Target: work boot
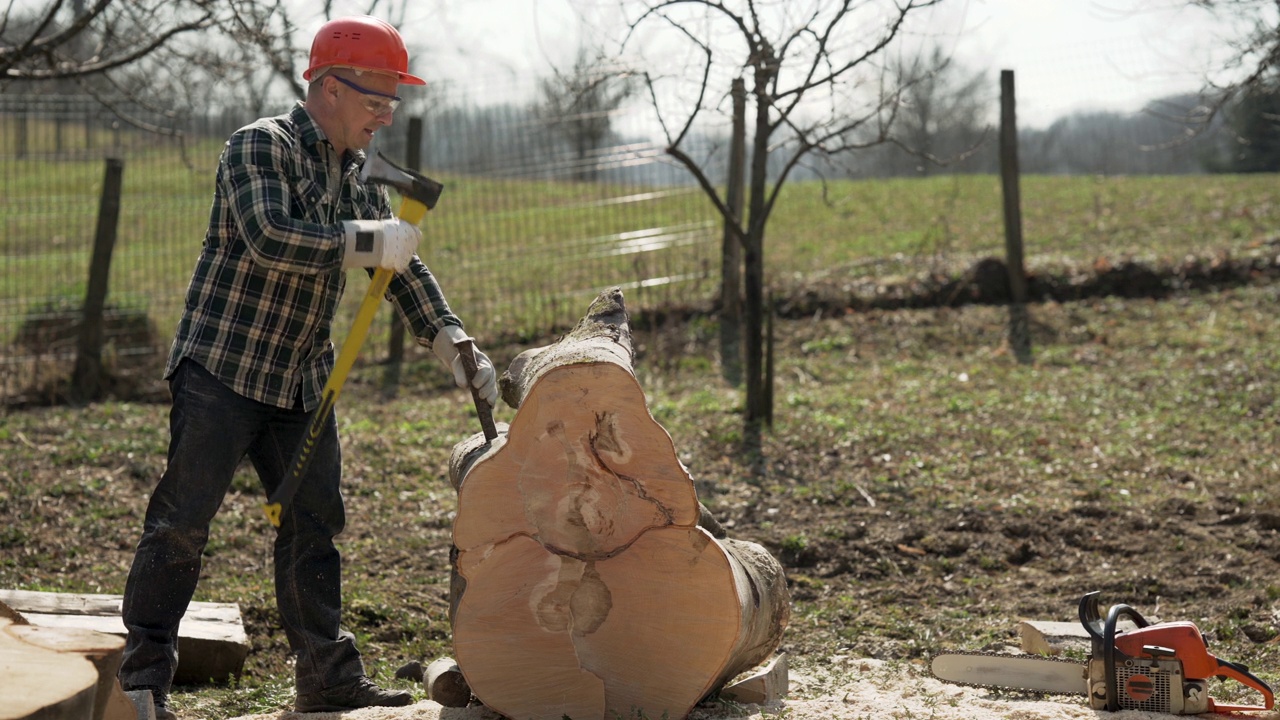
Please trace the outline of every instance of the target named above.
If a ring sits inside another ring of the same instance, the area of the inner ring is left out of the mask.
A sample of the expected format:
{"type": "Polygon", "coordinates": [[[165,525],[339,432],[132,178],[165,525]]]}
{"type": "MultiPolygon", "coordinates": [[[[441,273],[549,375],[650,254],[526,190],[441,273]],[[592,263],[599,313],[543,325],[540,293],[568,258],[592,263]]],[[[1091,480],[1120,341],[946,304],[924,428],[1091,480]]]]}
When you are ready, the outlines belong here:
{"type": "Polygon", "coordinates": [[[383,690],[364,675],[351,681],[328,689],[298,695],[295,704],[295,711],[300,713],[319,712],[335,712],[366,707],[395,707],[409,705],[412,701],[412,694],[406,691],[383,690]]]}
{"type": "Polygon", "coordinates": [[[159,688],[152,686],[143,686],[139,687],[130,688],[125,692],[144,691],[150,692],[153,701],[154,713],[156,720],[177,720],[177,715],[168,708],[168,697],[167,693],[159,688]]]}

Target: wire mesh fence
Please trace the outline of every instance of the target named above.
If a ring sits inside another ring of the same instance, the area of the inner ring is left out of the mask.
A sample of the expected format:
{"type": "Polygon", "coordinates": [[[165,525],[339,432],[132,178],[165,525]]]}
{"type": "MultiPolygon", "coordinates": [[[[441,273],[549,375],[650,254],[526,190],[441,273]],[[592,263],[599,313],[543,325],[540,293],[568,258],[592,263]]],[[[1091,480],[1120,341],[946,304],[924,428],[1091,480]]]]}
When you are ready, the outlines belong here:
{"type": "MultiPolygon", "coordinates": [[[[653,143],[620,141],[627,129],[614,126],[613,140],[578,149],[562,128],[573,118],[538,118],[520,106],[477,108],[437,98],[439,109],[422,117],[421,170],[447,187],[441,201],[425,222],[421,255],[441,283],[452,306],[480,340],[543,335],[570,324],[600,288],[622,285],[633,308],[705,301],[716,293],[720,231],[707,200],[653,143]]],[[[107,157],[121,158],[125,165],[118,239],[112,258],[105,324],[108,362],[153,366],[166,351],[207,223],[217,159],[228,133],[254,117],[210,116],[191,119],[178,128],[167,117],[145,124],[171,128],[167,134],[144,130],[111,115],[89,97],[4,95],[0,103],[0,400],[11,400],[58,383],[73,359],[107,157]]],[[[378,149],[397,163],[407,159],[409,118],[399,117],[378,142],[378,149]]],[[[360,273],[351,273],[333,336],[340,341],[368,282],[360,273]]],[[[383,309],[362,355],[375,362],[388,353],[384,343],[392,312],[383,309]]]]}
{"type": "MultiPolygon", "coordinates": [[[[410,156],[410,117],[422,121],[417,146],[422,171],[446,186],[440,202],[425,220],[421,255],[440,281],[451,304],[480,342],[546,337],[572,324],[600,289],[622,285],[632,311],[673,306],[704,307],[719,295],[722,228],[717,213],[686,169],[672,162],[645,115],[632,106],[554,114],[526,101],[479,103],[474,88],[433,82],[428,94],[407,102],[378,140],[378,149],[401,164],[410,156]]],[[[227,135],[262,114],[228,110],[175,119],[147,109],[115,116],[91,97],[0,94],[0,402],[42,395],[69,375],[91,257],[106,157],[125,161],[118,239],[112,259],[106,313],[106,362],[156,379],[207,224],[216,164],[227,135]]],[[[1028,270],[1178,257],[1216,248],[1240,253],[1270,246],[1270,231],[1280,214],[1266,179],[1224,175],[1179,179],[1172,174],[1194,172],[1217,140],[1159,147],[1171,131],[1137,116],[1078,115],[1045,129],[1020,128],[1021,163],[1030,174],[1021,184],[1028,270]]],[[[784,288],[799,278],[811,289],[853,294],[868,283],[1002,255],[1001,196],[994,143],[959,165],[932,169],[888,146],[853,155],[845,167],[804,163],[793,171],[769,221],[765,262],[770,286],[784,288]]],[[[681,149],[705,159],[711,182],[723,182],[724,129],[713,122],[692,134],[704,147],[681,149]]],[[[351,273],[333,335],[340,343],[367,284],[361,273],[351,273]]],[[[360,362],[379,362],[389,355],[390,307],[382,309],[360,362]]]]}

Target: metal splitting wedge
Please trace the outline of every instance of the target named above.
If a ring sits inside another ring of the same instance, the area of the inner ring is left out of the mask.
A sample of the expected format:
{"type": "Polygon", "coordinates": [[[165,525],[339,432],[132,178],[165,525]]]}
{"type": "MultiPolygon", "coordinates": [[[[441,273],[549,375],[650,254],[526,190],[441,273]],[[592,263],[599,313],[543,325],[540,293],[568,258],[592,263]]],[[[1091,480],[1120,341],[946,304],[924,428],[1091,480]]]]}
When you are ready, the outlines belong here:
{"type": "Polygon", "coordinates": [[[498,435],[492,412],[493,408],[486,399],[482,398],[474,384],[474,379],[478,369],[478,362],[475,356],[474,342],[472,338],[467,338],[454,344],[459,353],[468,385],[479,417],[486,443],[494,441],[498,435]]]}
{"type": "MultiPolygon", "coordinates": [[[[394,274],[391,269],[376,268],[352,326],[323,389],[321,402],[312,415],[306,434],[296,450],[285,478],[263,507],[269,522],[276,527],[280,527],[283,510],[296,492],[312,459],[316,443],[333,408],[367,334],[373,318],[394,274]]],[[[377,152],[370,152],[361,170],[359,179],[397,189],[403,198],[397,215],[401,220],[417,225],[436,204],[443,190],[443,185],[416,172],[396,165],[377,152]]]]}

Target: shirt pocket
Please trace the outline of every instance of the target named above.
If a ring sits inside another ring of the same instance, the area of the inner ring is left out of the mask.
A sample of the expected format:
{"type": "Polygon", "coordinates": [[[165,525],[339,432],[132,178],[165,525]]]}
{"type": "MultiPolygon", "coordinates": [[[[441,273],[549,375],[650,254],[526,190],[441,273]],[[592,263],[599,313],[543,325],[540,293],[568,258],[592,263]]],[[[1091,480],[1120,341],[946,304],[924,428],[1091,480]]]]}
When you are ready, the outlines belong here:
{"type": "Polygon", "coordinates": [[[294,178],[290,183],[291,207],[290,217],[300,220],[319,223],[326,223],[331,222],[325,211],[326,206],[330,205],[325,188],[319,183],[307,177],[294,178]]]}
{"type": "Polygon", "coordinates": [[[346,184],[347,193],[342,206],[342,219],[382,219],[390,213],[383,199],[383,192],[378,186],[361,183],[354,180],[346,184]]]}

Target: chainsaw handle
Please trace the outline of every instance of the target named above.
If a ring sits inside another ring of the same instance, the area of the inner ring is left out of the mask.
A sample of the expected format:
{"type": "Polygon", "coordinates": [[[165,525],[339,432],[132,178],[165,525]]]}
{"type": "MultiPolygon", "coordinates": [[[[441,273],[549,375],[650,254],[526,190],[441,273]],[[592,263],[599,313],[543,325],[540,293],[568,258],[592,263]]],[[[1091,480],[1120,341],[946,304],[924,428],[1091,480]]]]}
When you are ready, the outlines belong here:
{"type": "Polygon", "coordinates": [[[1083,626],[1093,640],[1094,655],[1100,655],[1106,643],[1106,628],[1109,622],[1113,627],[1121,613],[1128,616],[1138,628],[1146,627],[1151,624],[1139,613],[1128,605],[1119,605],[1111,607],[1110,611],[1117,614],[1114,619],[1104,616],[1101,611],[1100,591],[1092,591],[1082,597],[1079,604],[1079,618],[1083,626]]]}
{"type": "MultiPolygon", "coordinates": [[[[1102,640],[1103,645],[1102,650],[1106,680],[1106,711],[1116,711],[1120,709],[1119,704],[1118,684],[1116,671],[1118,650],[1116,646],[1117,624],[1121,616],[1128,616],[1139,629],[1151,625],[1138,611],[1126,604],[1116,604],[1111,607],[1106,618],[1102,640]]],[[[1095,636],[1095,656],[1097,649],[1097,640],[1095,636]]]]}
{"type": "Polygon", "coordinates": [[[1272,709],[1274,705],[1274,699],[1272,691],[1268,683],[1253,675],[1245,666],[1232,662],[1214,658],[1218,665],[1219,677],[1230,678],[1261,693],[1264,702],[1264,706],[1249,706],[1218,703],[1211,698],[1209,710],[1219,713],[1259,711],[1272,709]]]}

